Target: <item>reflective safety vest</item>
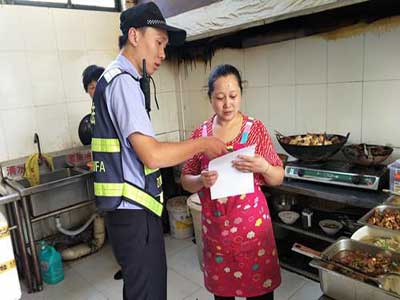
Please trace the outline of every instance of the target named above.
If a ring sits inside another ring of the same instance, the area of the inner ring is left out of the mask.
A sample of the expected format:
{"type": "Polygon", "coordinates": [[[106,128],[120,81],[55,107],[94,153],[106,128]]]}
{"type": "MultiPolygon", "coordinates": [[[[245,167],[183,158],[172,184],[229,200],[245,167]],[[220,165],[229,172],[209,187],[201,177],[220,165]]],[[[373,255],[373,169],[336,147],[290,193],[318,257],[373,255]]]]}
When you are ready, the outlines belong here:
{"type": "Polygon", "coordinates": [[[91,120],[94,122],[91,146],[92,147],[94,178],[94,191],[97,207],[103,211],[110,211],[116,209],[120,204],[122,200],[127,201],[144,208],[158,216],[161,216],[163,211],[162,183],[161,174],[159,169],[154,170],[150,169],[143,165],[143,174],[145,178],[145,187],[141,188],[124,178],[122,161],[121,148],[122,143],[119,139],[116,131],[109,114],[105,97],[105,88],[118,76],[124,74],[130,75],[134,80],[139,81],[130,74],[117,68],[106,71],[102,76],[97,83],[93,101],[91,120]]]}

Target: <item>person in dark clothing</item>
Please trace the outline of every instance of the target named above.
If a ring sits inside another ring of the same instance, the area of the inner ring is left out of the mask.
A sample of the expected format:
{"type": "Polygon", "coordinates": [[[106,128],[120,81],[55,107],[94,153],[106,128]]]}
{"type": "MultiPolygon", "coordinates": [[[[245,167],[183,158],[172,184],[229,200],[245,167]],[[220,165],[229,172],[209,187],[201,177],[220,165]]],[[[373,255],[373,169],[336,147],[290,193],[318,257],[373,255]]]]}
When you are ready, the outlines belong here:
{"type": "MultiPolygon", "coordinates": [[[[104,68],[96,65],[88,65],[90,66],[86,67],[82,74],[82,82],[85,92],[89,94],[92,100],[94,95],[94,94],[97,82],[97,81],[105,70],[104,68]]],[[[118,280],[122,279],[122,274],[121,269],[114,274],[114,280],[118,280]]]]}

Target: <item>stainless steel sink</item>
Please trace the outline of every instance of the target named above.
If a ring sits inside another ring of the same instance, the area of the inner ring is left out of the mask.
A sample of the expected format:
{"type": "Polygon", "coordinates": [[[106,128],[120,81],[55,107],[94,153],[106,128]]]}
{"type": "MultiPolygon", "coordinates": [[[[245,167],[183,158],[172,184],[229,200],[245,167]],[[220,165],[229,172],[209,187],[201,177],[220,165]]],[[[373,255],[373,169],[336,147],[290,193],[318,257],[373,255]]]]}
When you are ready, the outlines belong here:
{"type": "Polygon", "coordinates": [[[32,216],[36,216],[44,214],[94,198],[93,187],[93,179],[90,171],[78,168],[61,168],[49,173],[41,174],[40,179],[41,184],[34,186],[30,186],[29,182],[26,179],[14,180],[6,178],[6,182],[23,198],[29,198],[28,201],[30,208],[30,213],[32,216]]]}
{"type": "Polygon", "coordinates": [[[90,172],[82,169],[76,168],[64,168],[60,169],[57,169],[52,172],[43,174],[40,175],[40,184],[35,186],[31,186],[27,179],[13,180],[6,177],[6,182],[13,188],[18,191],[18,192],[22,197],[50,190],[81,181],[86,180],[90,173],[90,172]]]}

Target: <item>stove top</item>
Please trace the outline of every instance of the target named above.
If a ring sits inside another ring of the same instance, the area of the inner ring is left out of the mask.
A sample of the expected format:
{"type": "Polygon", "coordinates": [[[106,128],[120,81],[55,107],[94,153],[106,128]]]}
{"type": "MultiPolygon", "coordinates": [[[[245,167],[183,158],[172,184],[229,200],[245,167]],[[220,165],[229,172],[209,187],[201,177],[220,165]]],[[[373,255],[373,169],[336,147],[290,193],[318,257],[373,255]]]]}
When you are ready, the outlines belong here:
{"type": "Polygon", "coordinates": [[[384,165],[379,165],[367,167],[352,164],[346,161],[334,160],[329,160],[329,161],[313,163],[298,161],[288,162],[285,168],[285,177],[290,178],[332,184],[361,188],[366,189],[378,190],[385,180],[387,173],[387,167],[384,165]]]}

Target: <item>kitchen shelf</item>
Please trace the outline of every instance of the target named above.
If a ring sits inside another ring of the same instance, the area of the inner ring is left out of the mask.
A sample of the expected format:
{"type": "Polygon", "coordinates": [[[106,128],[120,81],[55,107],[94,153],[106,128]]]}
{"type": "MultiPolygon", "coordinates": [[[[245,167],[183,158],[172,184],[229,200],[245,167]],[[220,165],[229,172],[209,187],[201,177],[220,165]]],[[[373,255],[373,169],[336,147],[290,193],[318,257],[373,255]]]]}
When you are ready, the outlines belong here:
{"type": "Polygon", "coordinates": [[[326,248],[330,243],[325,241],[321,241],[317,239],[313,238],[307,238],[303,235],[296,235],[295,232],[287,231],[287,235],[276,238],[276,243],[278,251],[280,265],[284,268],[299,274],[316,281],[319,281],[318,273],[317,269],[310,266],[309,264],[312,259],[311,258],[293,251],[292,248],[293,244],[297,242],[313,249],[320,251],[326,248]]]}
{"type": "Polygon", "coordinates": [[[348,205],[366,208],[372,208],[386,201],[389,195],[380,191],[365,190],[354,188],[340,186],[336,186],[322,183],[317,183],[298,180],[285,178],[281,185],[267,188],[265,189],[273,189],[285,192],[294,193],[312,197],[324,199],[336,202],[348,204],[348,205]]]}
{"type": "MultiPolygon", "coordinates": [[[[316,239],[323,240],[330,243],[334,243],[337,239],[337,238],[330,237],[326,235],[323,231],[318,228],[313,227],[306,230],[296,225],[298,222],[294,223],[296,224],[290,225],[286,224],[278,220],[272,220],[273,225],[276,226],[292,231],[305,235],[312,237],[316,239]]],[[[334,235],[338,237],[341,235],[334,235]]]]}

